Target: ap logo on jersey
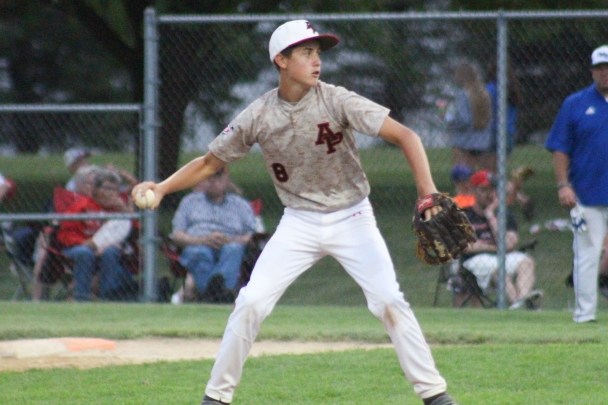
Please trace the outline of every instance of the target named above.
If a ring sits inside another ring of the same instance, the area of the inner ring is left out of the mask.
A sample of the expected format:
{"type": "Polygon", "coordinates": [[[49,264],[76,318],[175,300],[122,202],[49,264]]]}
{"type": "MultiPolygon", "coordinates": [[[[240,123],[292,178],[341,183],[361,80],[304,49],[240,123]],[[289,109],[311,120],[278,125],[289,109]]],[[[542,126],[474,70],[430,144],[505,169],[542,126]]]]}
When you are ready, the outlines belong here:
{"type": "Polygon", "coordinates": [[[317,124],[318,130],[318,135],[316,140],[315,145],[326,145],[327,149],[326,153],[329,154],[336,152],[336,145],[342,142],[343,136],[342,132],[335,132],[331,130],[328,123],[317,124]]]}

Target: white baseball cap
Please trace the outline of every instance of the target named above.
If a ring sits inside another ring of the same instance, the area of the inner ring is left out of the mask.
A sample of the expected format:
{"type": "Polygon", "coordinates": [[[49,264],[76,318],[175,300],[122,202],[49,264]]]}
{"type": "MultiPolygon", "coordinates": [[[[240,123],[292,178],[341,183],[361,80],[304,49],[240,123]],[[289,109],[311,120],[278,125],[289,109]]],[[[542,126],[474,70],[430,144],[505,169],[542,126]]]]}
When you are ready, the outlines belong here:
{"type": "Polygon", "coordinates": [[[90,151],[80,148],[69,148],[64,154],[64,160],[67,168],[69,168],[77,162],[82,159],[87,157],[91,155],[90,151]]]}
{"type": "Polygon", "coordinates": [[[330,34],[320,34],[312,27],[311,23],[306,20],[294,20],[283,24],[274,31],[270,39],[269,46],[269,53],[271,62],[273,62],[275,57],[284,50],[289,47],[311,39],[319,39],[322,51],[332,48],[339,43],[339,38],[330,34]]]}
{"type": "Polygon", "coordinates": [[[592,67],[597,65],[602,64],[608,63],[608,45],[603,45],[594,50],[591,56],[591,65],[592,67]]]}

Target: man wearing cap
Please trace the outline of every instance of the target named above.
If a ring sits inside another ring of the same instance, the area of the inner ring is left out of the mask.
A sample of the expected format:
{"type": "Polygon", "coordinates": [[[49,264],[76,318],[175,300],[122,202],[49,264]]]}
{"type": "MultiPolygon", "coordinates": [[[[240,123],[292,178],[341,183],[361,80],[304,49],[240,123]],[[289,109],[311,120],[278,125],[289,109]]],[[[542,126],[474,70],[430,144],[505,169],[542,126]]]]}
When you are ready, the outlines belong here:
{"type": "Polygon", "coordinates": [[[603,45],[593,51],[591,57],[591,74],[594,84],[565,98],[544,146],[553,154],[553,163],[557,186],[559,203],[565,208],[569,209],[575,226],[573,245],[574,256],[573,267],[573,280],[575,296],[575,306],[572,319],[578,323],[595,322],[598,296],[598,273],[603,242],[606,236],[608,227],[608,45],[603,45]]]}
{"type": "Polygon", "coordinates": [[[239,195],[230,192],[231,182],[226,169],[222,168],[214,175],[207,178],[193,188],[193,192],[182,199],[172,221],[173,229],[171,236],[174,243],[183,249],[180,255],[179,260],[189,273],[184,287],[172,296],[172,303],[180,304],[193,293],[194,284],[202,295],[210,286],[211,279],[220,275],[224,291],[215,291],[218,296],[224,295],[233,300],[238,293],[240,269],[247,244],[255,232],[256,220],[250,203],[239,195]]]}
{"type": "MultiPolygon", "coordinates": [[[[474,173],[471,177],[470,182],[475,200],[474,205],[464,210],[471,223],[476,233],[477,241],[471,244],[461,259],[463,266],[475,275],[481,289],[485,290],[496,277],[498,268],[497,246],[498,224],[496,213],[498,206],[498,199],[495,191],[495,179],[489,171],[484,170],[474,173]]],[[[510,305],[509,309],[517,309],[525,306],[529,309],[535,309],[542,294],[539,290],[534,290],[535,276],[535,264],[532,258],[521,252],[515,250],[518,240],[516,218],[509,209],[507,213],[506,253],[506,292],[510,305]]]]}
{"type": "MultiPolygon", "coordinates": [[[[92,288],[93,280],[96,273],[99,280],[99,298],[103,300],[131,301],[136,299],[137,287],[130,273],[121,261],[122,245],[131,232],[132,224],[129,219],[112,219],[105,221],[91,219],[87,220],[66,220],[61,222],[56,237],[62,248],[62,253],[73,261],[73,273],[75,284],[72,298],[77,301],[89,301],[93,299],[92,288]]],[[[130,204],[121,199],[119,187],[121,180],[120,176],[112,170],[89,165],[78,170],[75,175],[77,197],[62,211],[67,214],[80,214],[102,212],[131,212],[130,204]]]]}
{"type": "MultiPolygon", "coordinates": [[[[74,175],[77,170],[90,164],[88,159],[91,155],[91,151],[81,148],[69,148],[64,155],[64,159],[66,167],[71,174],[74,175]]],[[[137,178],[127,171],[112,164],[107,164],[106,168],[116,172],[121,178],[121,193],[129,193],[134,185],[138,182],[137,178]]],[[[68,182],[65,187],[69,191],[76,192],[76,187],[73,176],[68,182]]]]}
{"type": "MultiPolygon", "coordinates": [[[[74,175],[79,168],[89,165],[88,158],[90,155],[90,151],[80,148],[69,148],[64,154],[64,159],[66,167],[71,174],[74,175]]],[[[76,185],[73,177],[68,181],[65,187],[68,191],[74,192],[76,188],[76,185]]]]}
{"type": "Polygon", "coordinates": [[[455,194],[453,198],[458,206],[463,209],[472,206],[475,202],[475,198],[470,189],[470,178],[474,171],[467,165],[463,164],[458,164],[453,167],[450,173],[450,177],[455,187],[455,194]]]}
{"type": "MultiPolygon", "coordinates": [[[[337,45],[339,39],[332,35],[320,35],[307,20],[294,20],[279,26],[269,40],[269,57],[279,73],[279,86],[259,98],[238,115],[210,145],[207,155],[194,159],[161,183],[143,182],[133,189],[133,196],[152,189],[157,197],[152,208],[156,208],[166,194],[189,188],[217,172],[220,168],[245,156],[255,143],[259,145],[276,190],[285,208],[282,219],[257,261],[248,285],[240,290],[226,328],[205,392],[202,405],[229,404],[241,377],[244,364],[263,321],[288,287],[305,271],[324,256],[334,256],[363,289],[370,311],[382,322],[393,343],[403,371],[425,405],[454,405],[454,401],[446,392],[446,383],[436,367],[429,347],[410,306],[403,297],[386,244],[377,227],[373,209],[368,198],[370,187],[360,162],[354,135],[354,131],[383,139],[400,147],[413,172],[419,199],[437,192],[424,148],[417,134],[389,117],[389,110],[355,93],[319,80],[322,68],[321,53],[337,45]]],[[[426,220],[441,211],[435,206],[423,211],[426,220]]],[[[371,399],[360,398],[358,402],[378,402],[383,393],[379,392],[371,399]]]]}

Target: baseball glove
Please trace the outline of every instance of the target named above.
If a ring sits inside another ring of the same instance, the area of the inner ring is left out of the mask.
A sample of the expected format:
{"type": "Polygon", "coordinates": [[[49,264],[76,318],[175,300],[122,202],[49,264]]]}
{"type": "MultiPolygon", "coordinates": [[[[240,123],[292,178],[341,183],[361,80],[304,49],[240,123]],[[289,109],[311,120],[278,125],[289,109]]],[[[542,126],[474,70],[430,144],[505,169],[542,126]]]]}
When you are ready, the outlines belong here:
{"type": "Polygon", "coordinates": [[[468,245],[476,240],[474,231],[466,215],[448,195],[443,193],[433,193],[416,201],[414,213],[412,227],[418,238],[416,245],[416,256],[426,264],[434,265],[447,263],[454,259],[458,258],[468,245]],[[423,216],[424,211],[435,206],[439,206],[443,209],[426,221],[423,216]]]}

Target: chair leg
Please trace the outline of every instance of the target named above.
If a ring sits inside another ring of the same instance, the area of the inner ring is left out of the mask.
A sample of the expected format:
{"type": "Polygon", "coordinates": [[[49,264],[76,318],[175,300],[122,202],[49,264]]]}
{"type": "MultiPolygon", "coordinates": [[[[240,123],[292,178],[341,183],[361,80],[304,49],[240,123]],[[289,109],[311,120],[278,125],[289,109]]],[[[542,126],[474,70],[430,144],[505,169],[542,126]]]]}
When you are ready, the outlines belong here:
{"type": "Polygon", "coordinates": [[[449,272],[449,268],[448,268],[444,265],[442,265],[439,270],[439,272],[435,290],[435,294],[434,299],[433,306],[436,307],[438,303],[439,292],[442,284],[446,284],[449,279],[449,278],[445,272],[449,272]]]}
{"type": "Polygon", "coordinates": [[[460,297],[455,294],[454,306],[458,308],[464,307],[468,304],[474,304],[486,308],[494,307],[496,304],[478,285],[476,277],[467,270],[461,268],[459,271],[462,283],[462,293],[460,297]]]}
{"type": "Polygon", "coordinates": [[[33,283],[33,278],[31,270],[24,264],[17,262],[13,257],[13,262],[11,263],[10,268],[11,272],[17,277],[19,284],[11,299],[12,301],[19,300],[22,296],[26,299],[31,299],[31,292],[29,287],[33,283]]]}

